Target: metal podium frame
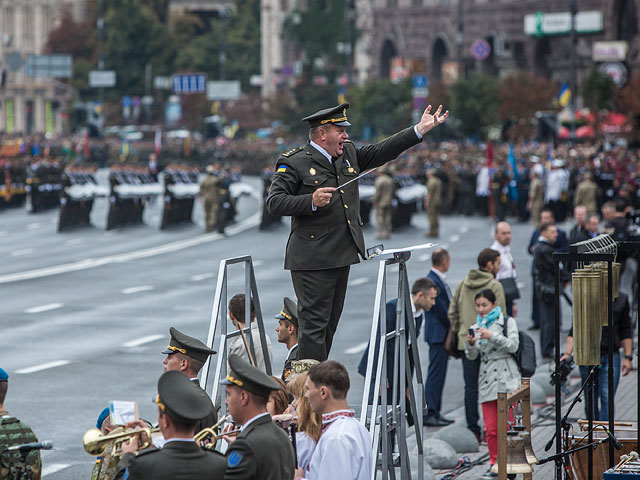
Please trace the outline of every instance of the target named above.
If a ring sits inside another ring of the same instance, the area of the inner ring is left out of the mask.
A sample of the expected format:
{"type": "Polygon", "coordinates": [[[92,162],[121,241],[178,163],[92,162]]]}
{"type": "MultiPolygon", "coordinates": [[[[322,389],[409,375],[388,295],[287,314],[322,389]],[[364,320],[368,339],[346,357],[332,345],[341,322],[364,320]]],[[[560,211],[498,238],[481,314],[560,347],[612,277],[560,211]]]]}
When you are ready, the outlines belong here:
{"type": "MultiPolygon", "coordinates": [[[[225,378],[227,374],[228,340],[232,339],[241,335],[240,330],[228,331],[229,322],[227,313],[228,295],[228,267],[235,264],[244,263],[244,270],[245,318],[250,317],[250,304],[252,297],[260,336],[260,341],[264,354],[265,368],[268,375],[272,374],[271,361],[269,357],[263,320],[253,264],[252,257],[249,255],[220,260],[217,282],[212,310],[210,318],[210,326],[206,344],[212,349],[217,328],[219,322],[221,328],[219,344],[217,351],[217,362],[211,390],[211,398],[215,404],[219,395],[225,395],[224,390],[219,389],[221,378],[225,378]]],[[[245,321],[245,328],[241,329],[245,333],[251,354],[255,359],[255,349],[251,332],[251,321],[245,321]]],[[[200,381],[203,387],[207,391],[211,358],[209,357],[201,370],[200,381]]],[[[220,406],[222,410],[222,415],[226,415],[226,407],[223,396],[220,396],[220,406]]]]}
{"type": "Polygon", "coordinates": [[[381,463],[382,479],[396,478],[393,458],[392,435],[394,431],[400,457],[401,479],[406,480],[412,479],[408,448],[406,438],[407,427],[404,420],[408,407],[414,419],[414,426],[418,450],[418,480],[424,479],[422,418],[425,410],[425,395],[415,325],[413,321],[410,292],[406,267],[406,263],[412,255],[410,251],[395,252],[392,258],[380,261],[370,339],[368,359],[362,404],[361,421],[371,432],[374,460],[372,480],[376,478],[377,467],[381,463]],[[399,265],[398,282],[398,301],[396,313],[396,328],[392,332],[386,333],[386,268],[395,264],[399,265]],[[387,388],[381,388],[382,382],[386,382],[387,375],[388,341],[395,341],[394,372],[391,399],[387,398],[387,388]],[[417,386],[420,394],[416,395],[409,365],[409,343],[416,347],[411,349],[416,371],[417,386]],[[377,351],[378,360],[374,366],[376,338],[380,340],[377,351]],[[369,414],[369,394],[373,388],[372,406],[369,414]],[[408,387],[409,397],[408,405],[405,393],[408,387]],[[407,311],[411,321],[405,322],[407,311]]]}

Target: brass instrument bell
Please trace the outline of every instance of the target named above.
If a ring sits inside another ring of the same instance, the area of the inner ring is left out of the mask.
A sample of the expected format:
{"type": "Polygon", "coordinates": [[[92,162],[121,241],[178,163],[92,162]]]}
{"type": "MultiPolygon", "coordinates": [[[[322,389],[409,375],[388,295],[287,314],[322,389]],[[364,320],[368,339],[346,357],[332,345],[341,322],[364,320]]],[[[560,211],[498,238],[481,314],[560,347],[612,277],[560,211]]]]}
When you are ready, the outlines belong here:
{"type": "Polygon", "coordinates": [[[156,433],[160,430],[156,428],[132,429],[124,429],[121,431],[116,431],[106,435],[100,430],[96,428],[92,428],[85,433],[82,440],[85,451],[93,456],[102,456],[106,453],[111,443],[112,445],[112,451],[109,453],[113,456],[119,456],[122,443],[129,440],[135,436],[142,433],[146,433],[147,437],[140,445],[139,449],[148,448],[151,444],[151,437],[152,433],[156,433]]]}
{"type": "MultiPolygon", "coordinates": [[[[507,442],[506,474],[519,474],[532,473],[533,469],[530,463],[528,462],[525,450],[525,440],[518,431],[512,430],[507,432],[506,444],[507,442]]],[[[491,468],[491,472],[495,473],[499,473],[498,461],[491,468]]]]}

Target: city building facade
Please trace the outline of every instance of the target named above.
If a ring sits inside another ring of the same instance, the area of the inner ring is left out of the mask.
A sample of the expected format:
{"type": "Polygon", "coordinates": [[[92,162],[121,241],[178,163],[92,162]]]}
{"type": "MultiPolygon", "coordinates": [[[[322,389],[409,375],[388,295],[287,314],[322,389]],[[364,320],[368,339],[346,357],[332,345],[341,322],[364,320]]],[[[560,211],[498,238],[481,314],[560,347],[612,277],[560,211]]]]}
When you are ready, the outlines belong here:
{"type": "Polygon", "coordinates": [[[87,14],[88,0],[4,0],[0,5],[0,58],[2,65],[0,91],[0,133],[10,136],[15,135],[28,135],[36,133],[60,133],[63,127],[63,110],[66,103],[74,101],[74,95],[68,86],[52,77],[31,74],[28,67],[30,56],[43,54],[46,46],[48,34],[58,23],[65,8],[72,8],[75,19],[83,19],[87,14]]]}
{"type": "MultiPolygon", "coordinates": [[[[502,76],[524,70],[562,82],[569,82],[571,42],[567,24],[570,31],[570,1],[541,0],[372,0],[371,61],[370,75],[392,78],[396,75],[423,72],[432,80],[450,82],[465,72],[480,71],[491,75],[502,76]]],[[[576,62],[578,83],[595,61],[612,70],[612,74],[627,75],[640,67],[640,0],[576,0],[577,13],[576,62]],[[610,53],[595,60],[596,50],[610,53]]]]}

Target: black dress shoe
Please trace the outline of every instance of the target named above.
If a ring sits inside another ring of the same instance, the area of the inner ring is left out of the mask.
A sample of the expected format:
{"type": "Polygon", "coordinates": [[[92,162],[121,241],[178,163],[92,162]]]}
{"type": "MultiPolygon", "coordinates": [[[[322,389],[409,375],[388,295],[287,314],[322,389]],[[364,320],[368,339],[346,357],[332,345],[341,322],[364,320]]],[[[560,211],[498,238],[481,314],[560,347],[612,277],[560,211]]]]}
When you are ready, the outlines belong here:
{"type": "Polygon", "coordinates": [[[451,424],[455,423],[455,420],[450,419],[442,416],[440,415],[439,414],[437,418],[441,421],[446,423],[447,424],[451,424]]]}
{"type": "Polygon", "coordinates": [[[436,427],[440,427],[449,425],[450,424],[437,417],[431,416],[429,417],[423,417],[423,425],[425,426],[436,427]]]}

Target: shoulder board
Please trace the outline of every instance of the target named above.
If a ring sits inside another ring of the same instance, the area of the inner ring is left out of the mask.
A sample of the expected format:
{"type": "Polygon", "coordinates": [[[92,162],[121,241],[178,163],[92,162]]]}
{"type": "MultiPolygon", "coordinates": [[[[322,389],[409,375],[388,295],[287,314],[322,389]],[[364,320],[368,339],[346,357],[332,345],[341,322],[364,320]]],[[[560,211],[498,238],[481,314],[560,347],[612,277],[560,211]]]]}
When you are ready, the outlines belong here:
{"type": "Polygon", "coordinates": [[[146,454],[156,452],[160,450],[156,447],[150,447],[136,452],[136,457],[139,457],[146,454]]]}
{"type": "Polygon", "coordinates": [[[287,158],[304,149],[303,148],[299,146],[286,152],[282,154],[282,156],[287,158]]]}

